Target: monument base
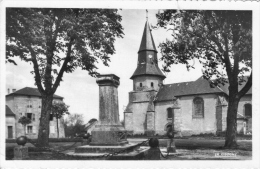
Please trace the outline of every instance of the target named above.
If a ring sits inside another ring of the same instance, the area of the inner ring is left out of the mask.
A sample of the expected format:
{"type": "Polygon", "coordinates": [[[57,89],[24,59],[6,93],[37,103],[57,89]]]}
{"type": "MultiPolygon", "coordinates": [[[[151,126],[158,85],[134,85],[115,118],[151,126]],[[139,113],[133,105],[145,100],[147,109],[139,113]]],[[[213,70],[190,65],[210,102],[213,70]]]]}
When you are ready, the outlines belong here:
{"type": "Polygon", "coordinates": [[[14,148],[14,156],[13,160],[21,160],[29,158],[28,153],[28,147],[24,146],[17,146],[15,147],[14,148]]]}
{"type": "Polygon", "coordinates": [[[113,146],[126,145],[128,142],[126,138],[127,134],[126,130],[123,128],[121,124],[119,125],[96,125],[94,129],[91,133],[92,135],[92,139],[90,143],[90,145],[96,146],[94,145],[101,146],[113,146]]]}
{"type": "Polygon", "coordinates": [[[129,151],[134,150],[139,148],[141,147],[136,147],[135,148],[136,144],[128,144],[124,145],[120,145],[118,146],[112,145],[107,145],[103,146],[99,145],[88,145],[80,146],[75,148],[75,153],[111,153],[120,151],[126,149],[131,150],[129,151]]]}
{"type": "Polygon", "coordinates": [[[101,156],[109,153],[119,152],[119,151],[127,149],[127,150],[122,153],[108,157],[104,157],[104,159],[113,160],[137,160],[144,159],[145,156],[147,151],[149,148],[144,147],[136,146],[138,144],[125,144],[127,145],[117,146],[102,146],[86,145],[84,146],[76,147],[74,152],[71,152],[67,154],[70,155],[74,156],[83,157],[97,159],[103,159],[99,157],[101,156]]]}

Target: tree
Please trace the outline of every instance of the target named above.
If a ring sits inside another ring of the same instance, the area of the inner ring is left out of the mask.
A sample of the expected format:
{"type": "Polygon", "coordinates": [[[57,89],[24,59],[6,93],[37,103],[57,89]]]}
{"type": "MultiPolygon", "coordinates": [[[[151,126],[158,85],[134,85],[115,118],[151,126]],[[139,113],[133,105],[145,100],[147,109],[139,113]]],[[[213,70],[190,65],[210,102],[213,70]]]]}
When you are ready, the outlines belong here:
{"type": "Polygon", "coordinates": [[[76,114],[70,114],[67,118],[62,120],[63,126],[64,124],[65,132],[66,137],[74,137],[75,135],[80,133],[84,131],[85,125],[82,123],[84,123],[83,116],[84,115],[80,114],[74,113],[76,114]]]}
{"type": "Polygon", "coordinates": [[[59,139],[59,130],[58,119],[61,119],[65,114],[69,114],[68,108],[70,107],[63,102],[53,102],[52,107],[52,113],[55,118],[56,118],[57,130],[57,136],[59,139]]]}
{"type": "Polygon", "coordinates": [[[26,125],[30,124],[31,123],[31,119],[25,116],[24,116],[20,117],[20,119],[18,121],[18,123],[21,123],[23,125],[24,129],[24,135],[26,135],[26,125]]]}
{"type": "Polygon", "coordinates": [[[121,17],[116,9],[86,9],[42,8],[6,8],[6,63],[16,63],[13,57],[18,57],[23,61],[28,62],[33,65],[33,71],[31,72],[34,76],[36,85],[42,97],[42,104],[37,146],[44,147],[48,146],[49,130],[49,118],[51,111],[53,96],[61,82],[64,73],[71,73],[77,68],[81,68],[89,72],[89,75],[95,77],[98,73],[96,63],[100,61],[107,66],[111,55],[115,53],[114,44],[116,37],[122,38],[123,33],[123,29],[120,23],[121,17]]]}
{"type": "Polygon", "coordinates": [[[211,87],[215,87],[227,83],[229,84],[227,123],[227,127],[225,141],[225,147],[236,147],[237,145],[236,139],[237,119],[237,114],[238,104],[242,96],[244,96],[251,87],[252,85],[252,11],[180,11],[167,10],[157,14],[158,21],[157,26],[167,29],[172,31],[173,40],[167,40],[159,45],[161,49],[162,57],[164,63],[163,70],[169,72],[172,64],[178,64],[176,63],[186,64],[187,69],[194,68],[190,61],[198,58],[203,67],[203,77],[210,82],[211,87]],[[238,86],[244,84],[245,84],[241,90],[238,90],[238,86]],[[248,78],[244,77],[245,73],[251,73],[248,78]]]}

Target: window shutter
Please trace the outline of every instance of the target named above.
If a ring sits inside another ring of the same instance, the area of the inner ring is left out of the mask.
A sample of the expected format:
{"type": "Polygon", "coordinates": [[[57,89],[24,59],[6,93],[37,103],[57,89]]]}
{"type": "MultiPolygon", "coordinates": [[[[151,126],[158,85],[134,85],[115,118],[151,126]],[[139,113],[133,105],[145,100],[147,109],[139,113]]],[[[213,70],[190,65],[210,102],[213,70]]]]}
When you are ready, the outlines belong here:
{"type": "Polygon", "coordinates": [[[33,112],[32,117],[32,121],[35,121],[35,114],[33,112]]]}
{"type": "Polygon", "coordinates": [[[34,125],[33,128],[32,126],[33,130],[32,132],[35,134],[36,133],[36,129],[34,125]]]}

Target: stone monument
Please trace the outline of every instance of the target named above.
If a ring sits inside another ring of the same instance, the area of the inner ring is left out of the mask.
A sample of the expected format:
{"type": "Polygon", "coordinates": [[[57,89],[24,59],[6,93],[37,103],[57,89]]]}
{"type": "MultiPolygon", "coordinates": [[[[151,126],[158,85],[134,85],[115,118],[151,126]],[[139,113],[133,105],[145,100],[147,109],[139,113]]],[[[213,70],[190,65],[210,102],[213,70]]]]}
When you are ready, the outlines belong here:
{"type": "Polygon", "coordinates": [[[109,74],[105,75],[99,75],[96,81],[98,83],[99,87],[99,121],[92,132],[92,140],[90,144],[91,145],[123,145],[128,143],[126,139],[126,131],[120,122],[119,118],[118,97],[118,92],[117,87],[118,87],[120,83],[119,81],[119,77],[113,74],[109,74]]]}
{"type": "Polygon", "coordinates": [[[75,148],[75,152],[67,153],[75,156],[87,156],[85,157],[91,156],[91,157],[95,156],[99,156],[103,154],[117,152],[123,150],[128,150],[121,154],[118,154],[108,158],[113,160],[140,159],[144,157],[145,151],[148,149],[142,149],[134,144],[129,144],[127,140],[127,133],[126,131],[120,122],[119,117],[118,95],[118,91],[117,89],[120,83],[119,77],[113,74],[106,74],[98,76],[96,81],[99,86],[99,120],[92,132],[92,139],[89,145],[80,146],[75,148]]]}

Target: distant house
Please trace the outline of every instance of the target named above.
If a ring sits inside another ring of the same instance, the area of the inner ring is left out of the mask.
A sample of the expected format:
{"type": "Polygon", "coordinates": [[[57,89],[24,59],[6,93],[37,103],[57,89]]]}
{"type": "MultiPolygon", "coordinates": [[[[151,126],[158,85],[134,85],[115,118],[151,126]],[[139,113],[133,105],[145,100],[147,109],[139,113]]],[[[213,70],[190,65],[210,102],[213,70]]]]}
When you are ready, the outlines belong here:
{"type": "MultiPolygon", "coordinates": [[[[129,92],[129,102],[124,112],[125,127],[128,132],[135,134],[146,134],[150,135],[157,134],[162,135],[166,133],[167,128],[173,125],[175,130],[179,131],[179,134],[184,135],[192,135],[210,133],[217,134],[226,131],[226,121],[228,105],[228,85],[212,88],[210,87],[209,82],[201,77],[194,81],[169,84],[163,84],[163,80],[166,78],[158,66],[157,59],[157,52],[148,21],[147,21],[145,25],[140,47],[138,53],[138,58],[137,67],[130,79],[133,79],[133,90],[129,92]]],[[[238,106],[237,127],[237,132],[243,134],[252,133],[252,88],[241,99],[238,106]]]]}
{"type": "MultiPolygon", "coordinates": [[[[37,88],[26,87],[16,91],[14,89],[13,92],[6,95],[6,138],[16,138],[20,136],[25,135],[29,138],[37,138],[38,136],[39,120],[40,119],[41,107],[42,102],[41,95],[37,88]],[[31,119],[32,123],[27,125],[26,128],[26,133],[24,133],[24,129],[22,125],[18,122],[19,118],[23,116],[25,116],[31,119]]],[[[51,114],[50,116],[50,132],[49,137],[52,138],[57,138],[57,127],[56,120],[51,114]]],[[[59,137],[65,137],[64,128],[62,124],[61,124],[59,119],[59,137]]],[[[63,101],[63,97],[56,95],[54,95],[54,99],[53,100],[57,102],[61,102],[63,101]]],[[[8,92],[10,91],[9,89],[8,92]]]]}

